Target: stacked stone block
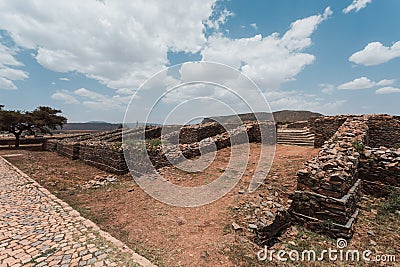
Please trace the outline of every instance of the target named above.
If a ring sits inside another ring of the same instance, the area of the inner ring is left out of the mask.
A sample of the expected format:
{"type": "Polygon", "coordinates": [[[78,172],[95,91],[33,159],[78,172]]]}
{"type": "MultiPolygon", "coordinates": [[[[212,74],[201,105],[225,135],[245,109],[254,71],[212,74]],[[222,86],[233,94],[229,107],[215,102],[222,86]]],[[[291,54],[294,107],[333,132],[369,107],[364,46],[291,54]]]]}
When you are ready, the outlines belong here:
{"type": "Polygon", "coordinates": [[[81,143],[79,153],[79,159],[87,164],[95,167],[102,170],[117,174],[123,174],[128,173],[128,167],[127,167],[122,149],[120,145],[118,146],[114,144],[98,142],[84,142],[86,143],[81,143]]]}
{"type": "Polygon", "coordinates": [[[372,115],[356,116],[346,116],[324,117],[310,120],[310,124],[317,136],[316,146],[324,143],[318,156],[306,163],[305,168],[298,172],[298,188],[291,197],[293,201],[290,208],[277,214],[274,222],[257,230],[258,243],[263,244],[275,237],[286,227],[292,223],[299,223],[314,231],[323,233],[333,237],[351,238],[353,231],[353,226],[358,216],[357,203],[362,192],[382,197],[388,196],[395,189],[399,190],[400,180],[400,117],[385,115],[372,115]],[[341,125],[332,137],[332,133],[339,124],[341,125]],[[319,127],[325,127],[325,129],[316,129],[319,127]],[[324,142],[330,136],[329,140],[324,142]]]}
{"type": "Polygon", "coordinates": [[[79,157],[80,144],[75,142],[61,141],[60,140],[57,144],[56,149],[57,153],[61,156],[63,156],[73,160],[78,159],[79,157]]]}
{"type": "MultiPolygon", "coordinates": [[[[214,147],[218,150],[234,145],[237,145],[249,142],[261,142],[261,130],[266,136],[268,144],[274,144],[275,131],[274,126],[276,125],[267,122],[258,124],[253,122],[249,122],[237,127],[215,135],[215,123],[211,123],[212,127],[208,132],[210,136],[207,136],[203,131],[201,137],[204,139],[189,144],[183,143],[172,145],[160,145],[153,147],[147,146],[147,153],[152,165],[156,169],[169,165],[178,163],[185,159],[190,159],[200,155],[200,145],[203,152],[207,153],[213,151],[214,147]]],[[[142,174],[151,171],[148,165],[147,156],[139,146],[136,150],[131,148],[127,147],[127,152],[129,156],[131,166],[136,166],[132,169],[138,170],[138,174],[142,174]],[[142,166],[147,166],[143,168],[142,166]]]]}
{"type": "Polygon", "coordinates": [[[289,129],[296,129],[309,128],[310,124],[309,121],[296,121],[298,122],[289,123],[285,125],[282,125],[289,129]]]}
{"type": "Polygon", "coordinates": [[[158,127],[150,126],[145,128],[146,148],[144,152],[143,141],[143,128],[139,129],[117,130],[68,139],[62,141],[52,142],[48,142],[45,147],[48,150],[55,150],[61,155],[73,159],[79,159],[90,165],[94,166],[100,169],[114,173],[123,174],[129,172],[124,156],[122,140],[122,134],[125,133],[125,138],[133,141],[134,145],[136,140],[139,145],[131,147],[127,146],[127,152],[131,161],[130,165],[141,174],[150,171],[150,166],[147,161],[146,150],[152,164],[151,169],[157,169],[181,161],[185,158],[189,159],[200,155],[200,145],[203,152],[211,152],[216,145],[217,150],[233,145],[248,142],[261,142],[261,133],[265,136],[268,144],[275,144],[275,124],[272,122],[263,122],[259,124],[256,122],[248,122],[241,126],[233,125],[229,125],[225,128],[218,123],[213,122],[203,124],[180,126],[167,126],[167,132],[171,133],[164,138],[168,141],[171,138],[180,138],[180,143],[175,145],[159,145],[153,146],[149,140],[161,138],[162,131],[162,127],[158,127]],[[230,140],[236,140],[234,144],[230,140]]]}
{"type": "Polygon", "coordinates": [[[314,147],[322,147],[322,146],[326,140],[327,141],[334,135],[341,125],[345,122],[348,117],[349,116],[326,116],[322,117],[316,117],[309,119],[309,124],[310,130],[315,136],[314,143],[314,147]]]}
{"type": "Polygon", "coordinates": [[[360,160],[359,169],[359,175],[363,180],[363,190],[365,193],[380,197],[383,197],[388,195],[394,187],[399,187],[400,183],[400,149],[382,147],[374,148],[367,147],[360,160]]]}
{"type": "Polygon", "coordinates": [[[352,227],[358,214],[357,207],[361,192],[361,187],[362,183],[358,176],[358,167],[360,154],[366,139],[366,135],[368,128],[367,123],[368,117],[364,116],[352,117],[348,118],[339,128],[332,138],[326,142],[317,157],[306,163],[305,169],[298,171],[298,186],[293,196],[293,201],[291,209],[291,214],[294,219],[311,229],[337,237],[342,237],[349,238],[352,234],[352,227]]]}
{"type": "Polygon", "coordinates": [[[57,151],[57,146],[58,140],[54,140],[55,139],[51,140],[46,140],[43,144],[43,149],[48,151],[55,152],[57,151]]]}
{"type": "Polygon", "coordinates": [[[369,139],[368,146],[373,147],[378,147],[382,146],[389,147],[400,148],[400,116],[380,115],[370,116],[370,118],[368,121],[368,126],[369,128],[368,133],[369,139]]]}

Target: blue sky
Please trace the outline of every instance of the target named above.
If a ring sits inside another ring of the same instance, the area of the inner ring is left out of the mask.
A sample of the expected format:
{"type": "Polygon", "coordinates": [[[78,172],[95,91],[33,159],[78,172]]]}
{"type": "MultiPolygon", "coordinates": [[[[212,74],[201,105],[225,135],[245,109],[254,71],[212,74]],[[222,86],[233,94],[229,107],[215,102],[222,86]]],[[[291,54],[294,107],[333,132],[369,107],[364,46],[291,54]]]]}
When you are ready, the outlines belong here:
{"type": "MultiPolygon", "coordinates": [[[[242,0],[220,1],[211,0],[175,1],[150,0],[120,1],[45,1],[3,0],[0,5],[0,103],[11,109],[29,110],[41,105],[47,105],[61,109],[71,122],[98,121],[121,122],[130,99],[136,90],[151,76],[169,66],[190,61],[206,60],[225,64],[241,71],[258,85],[273,110],[291,109],[317,111],[325,114],[362,113],[387,113],[399,115],[400,85],[400,19],[398,15],[400,0],[348,0],[328,1],[290,0],[246,1],[242,0]]],[[[171,95],[168,101],[176,105],[191,97],[204,96],[207,90],[199,87],[193,91],[171,95]]],[[[144,120],[146,113],[132,115],[131,120],[144,120]]],[[[156,90],[162,92],[166,88],[158,85],[156,90]]],[[[218,111],[207,108],[208,114],[218,111]]],[[[241,94],[247,94],[244,87],[241,94]]]]}

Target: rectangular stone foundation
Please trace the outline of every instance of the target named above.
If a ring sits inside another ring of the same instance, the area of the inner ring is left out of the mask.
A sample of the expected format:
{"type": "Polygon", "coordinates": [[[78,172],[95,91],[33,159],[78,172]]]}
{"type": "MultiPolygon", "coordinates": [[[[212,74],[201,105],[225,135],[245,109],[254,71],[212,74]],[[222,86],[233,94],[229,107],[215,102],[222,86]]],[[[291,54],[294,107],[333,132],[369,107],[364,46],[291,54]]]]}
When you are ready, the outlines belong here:
{"type": "Polygon", "coordinates": [[[58,140],[46,140],[43,145],[43,149],[49,151],[53,152],[57,151],[57,146],[58,140]]]}
{"type": "Polygon", "coordinates": [[[357,208],[355,211],[346,223],[342,224],[335,223],[327,220],[323,220],[301,214],[294,212],[291,213],[293,220],[298,223],[313,231],[327,235],[333,238],[341,238],[350,239],[354,233],[353,226],[356,222],[359,211],[357,208]]]}
{"type": "Polygon", "coordinates": [[[336,198],[322,195],[317,193],[306,191],[296,191],[293,197],[292,210],[296,213],[322,220],[328,220],[340,224],[345,224],[349,220],[356,210],[356,205],[359,200],[361,192],[361,181],[359,178],[350,189],[347,194],[340,198],[336,198]]]}
{"type": "Polygon", "coordinates": [[[57,153],[61,156],[63,156],[73,160],[75,160],[79,158],[79,154],[80,144],[78,143],[66,143],[61,142],[57,143],[57,149],[56,147],[57,153]]]}
{"type": "MultiPolygon", "coordinates": [[[[364,115],[360,116],[344,116],[336,118],[318,119],[314,124],[310,122],[311,127],[321,126],[324,121],[338,122],[342,119],[347,118],[340,126],[331,138],[323,143],[324,137],[331,133],[337,126],[324,129],[315,129],[316,141],[324,144],[318,156],[307,162],[304,168],[297,173],[297,190],[291,198],[293,202],[287,213],[294,223],[298,223],[314,231],[333,237],[351,238],[353,233],[353,226],[357,219],[358,211],[357,206],[362,192],[379,197],[386,197],[400,188],[400,117],[385,115],[364,115]],[[318,135],[317,131],[324,134],[318,135]],[[381,147],[370,147],[366,145],[381,147]]],[[[260,233],[261,243],[265,242],[274,237],[274,229],[280,229],[282,220],[276,220],[273,224],[266,226],[260,233]]]]}
{"type": "Polygon", "coordinates": [[[93,145],[94,146],[86,145],[82,145],[80,149],[79,155],[79,159],[87,164],[95,167],[102,170],[117,174],[124,174],[129,172],[128,168],[126,164],[123,152],[117,150],[113,150],[105,146],[104,147],[93,145]]]}

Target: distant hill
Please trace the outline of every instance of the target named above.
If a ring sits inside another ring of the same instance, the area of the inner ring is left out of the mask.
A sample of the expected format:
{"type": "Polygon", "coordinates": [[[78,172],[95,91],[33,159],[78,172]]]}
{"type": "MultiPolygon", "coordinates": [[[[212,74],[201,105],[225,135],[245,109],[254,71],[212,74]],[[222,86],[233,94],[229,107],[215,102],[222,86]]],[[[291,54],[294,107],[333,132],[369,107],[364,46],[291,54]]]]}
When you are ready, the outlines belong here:
{"type": "Polygon", "coordinates": [[[203,123],[209,122],[216,121],[223,123],[233,123],[237,122],[237,117],[238,117],[243,121],[252,121],[256,120],[256,118],[263,121],[271,121],[272,117],[270,113],[261,112],[257,112],[255,113],[248,113],[235,115],[219,116],[215,116],[208,118],[204,118],[202,122],[203,123]]]}
{"type": "MultiPolygon", "coordinates": [[[[120,127],[121,123],[109,123],[101,121],[90,121],[92,122],[80,123],[69,123],[65,124],[62,130],[54,131],[56,132],[63,131],[107,131],[114,130],[120,127]]],[[[323,116],[322,114],[308,111],[296,111],[285,110],[281,111],[273,112],[274,120],[279,123],[291,122],[308,120],[309,118],[319,116],[323,116]]],[[[271,120],[271,113],[259,112],[257,113],[252,113],[240,114],[238,115],[242,121],[251,121],[255,120],[256,116],[260,120],[271,120]]],[[[235,121],[237,115],[231,115],[227,116],[216,116],[209,118],[204,118],[202,122],[207,122],[216,120],[227,123],[235,121]]],[[[134,129],[137,126],[142,126],[145,124],[140,122],[138,123],[128,123],[124,125],[134,129]]],[[[151,123],[147,123],[147,125],[152,125],[156,126],[160,124],[151,123]]]]}
{"type": "MultiPolygon", "coordinates": [[[[109,131],[117,129],[121,126],[122,123],[110,123],[99,121],[89,121],[91,122],[79,123],[68,123],[63,126],[63,128],[56,131],[54,132],[75,131],[109,131]]],[[[125,126],[132,128],[145,125],[144,123],[126,123],[125,126]]],[[[150,123],[145,124],[149,125],[153,126],[158,124],[150,123]]]]}
{"type": "Polygon", "coordinates": [[[316,117],[323,116],[323,114],[307,111],[295,111],[287,110],[283,110],[281,111],[273,112],[274,117],[275,121],[280,123],[284,122],[288,122],[305,121],[311,118],[312,117],[316,117]]]}
{"type": "Polygon", "coordinates": [[[89,122],[85,123],[68,123],[63,126],[62,131],[108,131],[117,129],[120,125],[121,124],[117,124],[102,122],[89,122]]]}
{"type": "MultiPolygon", "coordinates": [[[[273,112],[274,120],[279,123],[302,121],[308,120],[309,118],[314,117],[323,116],[322,114],[308,111],[298,111],[285,110],[281,111],[273,112]]],[[[271,120],[271,113],[259,112],[258,113],[254,113],[238,114],[239,118],[243,121],[251,121],[255,120],[256,116],[260,120],[271,120]]],[[[233,122],[237,118],[236,115],[229,115],[227,116],[216,116],[208,118],[204,118],[203,123],[213,121],[217,121],[225,123],[233,122]]]]}

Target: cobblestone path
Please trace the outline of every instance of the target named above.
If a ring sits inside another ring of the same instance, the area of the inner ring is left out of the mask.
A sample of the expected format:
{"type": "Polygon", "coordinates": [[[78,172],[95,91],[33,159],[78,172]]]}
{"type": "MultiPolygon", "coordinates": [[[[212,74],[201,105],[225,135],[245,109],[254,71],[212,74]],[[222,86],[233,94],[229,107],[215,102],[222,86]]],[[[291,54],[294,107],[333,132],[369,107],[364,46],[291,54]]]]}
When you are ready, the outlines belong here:
{"type": "Polygon", "coordinates": [[[0,157],[0,267],[15,266],[109,266],[154,266],[149,261],[135,253],[118,240],[107,233],[102,231],[92,222],[84,218],[67,204],[57,198],[44,188],[0,157]]]}

